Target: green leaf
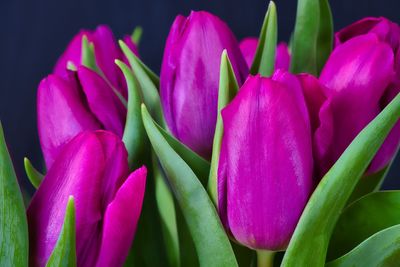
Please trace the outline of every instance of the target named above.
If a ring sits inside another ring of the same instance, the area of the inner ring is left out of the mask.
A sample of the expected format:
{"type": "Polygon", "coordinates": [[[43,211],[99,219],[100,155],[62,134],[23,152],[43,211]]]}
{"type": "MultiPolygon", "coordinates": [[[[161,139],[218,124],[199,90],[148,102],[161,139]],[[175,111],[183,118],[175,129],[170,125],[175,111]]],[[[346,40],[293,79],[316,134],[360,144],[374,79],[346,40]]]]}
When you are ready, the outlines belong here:
{"type": "Polygon", "coordinates": [[[332,50],[333,44],[333,34],[334,36],[333,21],[332,14],[330,9],[329,0],[320,0],[319,4],[320,8],[319,28],[318,35],[316,51],[317,68],[318,74],[319,74],[326,62],[332,50]]]}
{"type": "Polygon", "coordinates": [[[210,163],[197,154],[166,131],[159,125],[156,122],[155,124],[159,131],[171,147],[185,162],[193,171],[198,178],[200,179],[201,183],[205,186],[207,185],[210,168],[210,163]]]}
{"type": "Polygon", "coordinates": [[[220,72],[219,88],[218,95],[218,113],[215,132],[213,142],[212,156],[211,163],[211,167],[208,182],[208,191],[210,196],[216,207],[217,207],[218,198],[217,193],[217,174],[219,158],[223,133],[223,123],[221,114],[221,110],[233,99],[237,92],[239,88],[235,75],[226,50],[224,50],[221,57],[220,72]]]}
{"type": "Polygon", "coordinates": [[[47,262],[46,267],[72,267],[76,266],[76,246],[75,213],[74,200],[73,196],[70,196],[67,204],[64,221],[59,237],[55,246],[47,262]]]}
{"type": "Polygon", "coordinates": [[[120,60],[116,60],[116,63],[121,70],[125,77],[128,89],[128,99],[127,114],[125,126],[123,136],[123,141],[125,145],[128,152],[128,160],[130,169],[134,170],[140,166],[144,163],[143,161],[148,150],[147,145],[148,145],[147,136],[142,122],[141,111],[141,104],[142,102],[140,93],[140,86],[136,78],[128,66],[120,60]]]}
{"type": "Polygon", "coordinates": [[[155,181],[155,186],[156,200],[162,223],[162,227],[167,253],[167,257],[169,262],[169,266],[180,266],[180,257],[179,238],[178,234],[176,217],[174,199],[169,187],[164,178],[161,168],[158,163],[156,156],[153,154],[152,156],[154,177],[155,181]]]}
{"type": "Polygon", "coordinates": [[[20,190],[10,156],[8,152],[1,123],[0,124],[0,261],[2,266],[14,266],[19,267],[28,266],[28,227],[22,195],[20,190]]]}
{"type": "Polygon", "coordinates": [[[390,165],[389,163],[386,167],[376,173],[368,175],[365,175],[360,179],[350,197],[347,203],[351,203],[360,198],[372,192],[378,191],[380,187],[390,168],[391,163],[390,165]]]}
{"type": "Polygon", "coordinates": [[[259,73],[263,76],[271,76],[274,70],[276,49],[277,43],[278,34],[277,27],[277,15],[275,3],[272,1],[270,1],[268,9],[266,13],[261,31],[259,38],[259,41],[254,59],[252,65],[250,69],[250,73],[254,75],[259,73]]]}
{"type": "Polygon", "coordinates": [[[140,43],[143,32],[143,28],[141,26],[137,26],[133,31],[131,36],[132,42],[138,46],[140,43]]]}
{"type": "Polygon", "coordinates": [[[352,142],[334,165],[323,178],[315,190],[307,204],[300,219],[290,242],[281,266],[304,266],[311,267],[324,265],[328,245],[332,232],[341,212],[358,182],[393,126],[398,121],[400,114],[400,93],[377,117],[364,128],[352,142]]]}
{"type": "Polygon", "coordinates": [[[377,266],[384,267],[391,267],[398,266],[400,261],[400,225],[396,225],[381,231],[375,234],[363,242],[349,253],[340,258],[326,264],[325,267],[373,267],[377,266]]]}
{"type": "Polygon", "coordinates": [[[145,106],[142,104],[142,114],[144,125],[153,148],[159,159],[168,179],[170,185],[181,208],[183,214],[187,223],[195,244],[201,266],[237,266],[234,254],[228,238],[220,221],[216,211],[204,188],[194,173],[182,158],[173,150],[155,125],[145,106]]]}
{"type": "Polygon", "coordinates": [[[28,158],[25,157],[24,160],[24,165],[27,176],[29,179],[32,185],[37,189],[39,186],[44,177],[45,176],[34,168],[34,167],[28,158]]]}
{"type": "MultiPolygon", "coordinates": [[[[139,83],[145,88],[150,88],[147,90],[151,90],[151,92],[148,92],[150,98],[155,98],[154,86],[158,96],[157,88],[159,88],[159,77],[148,67],[136,56],[122,40],[120,39],[119,44],[125,56],[128,60],[130,65],[134,72],[138,77],[139,83]]],[[[154,102],[156,100],[150,99],[154,102]]]]}
{"type": "Polygon", "coordinates": [[[400,224],[400,214],[399,210],[400,206],[400,191],[384,191],[372,193],[354,202],[343,211],[337,223],[333,232],[328,251],[328,259],[335,259],[345,254],[354,248],[364,240],[376,233],[384,229],[395,225],[400,224]]]}
{"type": "Polygon", "coordinates": [[[99,73],[99,70],[97,66],[96,61],[94,49],[94,44],[90,42],[89,41],[86,35],[84,35],[82,39],[82,52],[81,59],[82,65],[86,66],[86,67],[95,71],[99,73]]]}

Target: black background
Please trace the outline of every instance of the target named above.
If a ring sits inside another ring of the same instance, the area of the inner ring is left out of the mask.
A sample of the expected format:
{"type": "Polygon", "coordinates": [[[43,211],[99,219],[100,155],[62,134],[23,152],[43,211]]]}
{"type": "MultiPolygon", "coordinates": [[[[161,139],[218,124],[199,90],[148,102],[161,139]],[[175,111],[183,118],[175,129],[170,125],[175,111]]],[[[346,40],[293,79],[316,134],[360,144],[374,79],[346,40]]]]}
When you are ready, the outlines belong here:
{"type": "MultiPolygon", "coordinates": [[[[26,188],[28,183],[23,170],[23,156],[29,156],[36,167],[41,165],[41,157],[36,125],[36,88],[41,79],[51,72],[56,60],[70,40],[81,28],[93,29],[99,24],[108,24],[118,38],[129,32],[136,26],[141,25],[144,29],[140,50],[141,58],[155,71],[159,71],[165,42],[171,23],[177,14],[189,15],[190,10],[208,10],[225,20],[239,39],[248,36],[257,36],[268,4],[267,0],[244,1],[236,0],[180,0],[127,0],[123,1],[75,0],[56,1],[52,0],[0,0],[0,120],[2,121],[8,143],[18,175],[26,188]]],[[[337,30],[365,16],[384,16],[400,24],[400,0],[330,0],[337,30]]],[[[276,0],[279,19],[279,40],[288,40],[294,24],[296,5],[296,0],[276,0]]],[[[400,187],[400,157],[395,162],[384,186],[387,190],[400,187]]]]}

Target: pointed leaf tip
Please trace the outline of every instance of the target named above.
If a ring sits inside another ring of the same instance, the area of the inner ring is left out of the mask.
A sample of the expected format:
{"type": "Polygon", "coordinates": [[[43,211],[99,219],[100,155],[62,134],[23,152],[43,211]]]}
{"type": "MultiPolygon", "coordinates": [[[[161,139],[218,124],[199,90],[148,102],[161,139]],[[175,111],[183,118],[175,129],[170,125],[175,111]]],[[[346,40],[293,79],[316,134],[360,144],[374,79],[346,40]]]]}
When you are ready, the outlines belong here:
{"type": "Polygon", "coordinates": [[[272,75],[273,71],[274,71],[276,50],[278,34],[277,25],[277,15],[276,6],[274,2],[270,0],[268,7],[263,23],[260,34],[257,48],[252,65],[250,69],[250,73],[254,75],[258,73],[266,77],[272,75]]]}
{"type": "Polygon", "coordinates": [[[66,208],[64,222],[59,235],[59,238],[47,262],[46,267],[51,267],[55,266],[60,267],[76,267],[76,245],[75,206],[74,200],[73,196],[69,196],[66,208]]]}
{"type": "Polygon", "coordinates": [[[26,157],[24,159],[24,166],[26,174],[32,185],[37,189],[39,186],[44,177],[44,175],[37,170],[32,164],[30,160],[26,157]]]}

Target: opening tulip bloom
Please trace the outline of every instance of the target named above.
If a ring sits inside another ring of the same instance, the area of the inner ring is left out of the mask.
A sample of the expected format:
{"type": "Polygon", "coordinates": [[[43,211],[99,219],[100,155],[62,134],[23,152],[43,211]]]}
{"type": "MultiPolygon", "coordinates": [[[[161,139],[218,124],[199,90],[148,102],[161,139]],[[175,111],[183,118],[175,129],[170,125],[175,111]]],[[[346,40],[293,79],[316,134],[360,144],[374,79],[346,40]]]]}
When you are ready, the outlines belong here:
{"type": "MultiPolygon", "coordinates": [[[[400,34],[399,26],[383,18],[366,18],[336,33],[336,46],[323,69],[319,80],[324,86],[324,94],[330,99],[333,118],[332,123],[327,123],[323,115],[321,119],[321,126],[325,132],[328,127],[333,129],[333,137],[330,143],[330,147],[325,153],[321,165],[325,172],[330,168],[360,131],[373,119],[378,115],[400,90],[399,46],[400,34]]],[[[383,169],[395,155],[400,142],[400,122],[392,130],[370,165],[367,173],[373,173],[383,169]]],[[[330,141],[320,140],[326,144],[330,141]]]]}
{"type": "MultiPolygon", "coordinates": [[[[244,39],[240,42],[240,48],[246,62],[249,68],[250,68],[253,62],[257,48],[258,42],[258,38],[253,37],[249,37],[244,39]]],[[[289,50],[286,43],[282,42],[277,45],[276,51],[275,68],[276,69],[280,69],[289,70],[290,62],[290,55],[289,50]]]]}
{"type": "Polygon", "coordinates": [[[65,146],[44,178],[38,190],[35,194],[30,204],[27,212],[30,238],[30,266],[45,266],[48,259],[57,241],[63,222],[65,208],[70,194],[74,197],[76,208],[76,250],[78,266],[122,266],[129,251],[135,232],[142,205],[147,171],[144,166],[130,174],[128,169],[127,154],[124,145],[117,135],[103,131],[81,133],[65,146]]]}
{"type": "MultiPolygon", "coordinates": [[[[122,73],[115,63],[115,59],[119,59],[127,63],[127,61],[118,45],[110,28],[104,25],[99,25],[94,31],[84,30],[80,31],[71,41],[63,54],[59,59],[54,69],[54,73],[63,76],[68,74],[67,66],[69,62],[74,64],[76,67],[82,65],[82,41],[85,35],[90,43],[93,43],[95,60],[98,67],[105,79],[126,98],[127,96],[126,82],[122,73]]],[[[130,36],[125,36],[124,41],[132,51],[134,53],[138,56],[138,50],[136,44],[134,44],[130,36]]]]}
{"type": "Polygon", "coordinates": [[[271,78],[263,78],[258,75],[249,77],[234,99],[222,112],[224,131],[221,148],[218,172],[218,206],[222,222],[234,238],[239,242],[252,249],[271,250],[285,250],[313,187],[313,162],[311,128],[309,116],[301,86],[297,77],[279,69],[271,78]]]}
{"type": "Polygon", "coordinates": [[[120,100],[106,81],[95,72],[83,66],[79,66],[76,72],[69,71],[64,77],[55,74],[50,75],[41,82],[39,86],[37,98],[38,115],[38,128],[42,150],[48,169],[50,167],[62,148],[62,146],[82,131],[89,130],[103,129],[111,131],[121,137],[122,137],[126,116],[126,109],[120,100]]]}
{"type": "Polygon", "coordinates": [[[248,75],[248,69],[239,48],[238,42],[226,24],[215,16],[203,11],[191,13],[189,17],[178,16],[172,26],[166,44],[162,66],[160,84],[162,106],[169,129],[179,140],[206,159],[210,159],[217,115],[217,108],[220,60],[222,52],[226,48],[238,81],[240,85],[248,75]]]}

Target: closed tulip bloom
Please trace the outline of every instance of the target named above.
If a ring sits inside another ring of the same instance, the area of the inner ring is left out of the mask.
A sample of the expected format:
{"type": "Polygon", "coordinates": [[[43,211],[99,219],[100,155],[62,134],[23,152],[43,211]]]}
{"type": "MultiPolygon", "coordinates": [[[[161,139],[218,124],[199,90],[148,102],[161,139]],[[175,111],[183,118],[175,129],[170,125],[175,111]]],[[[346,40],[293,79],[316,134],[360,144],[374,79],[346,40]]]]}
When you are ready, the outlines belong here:
{"type": "Polygon", "coordinates": [[[222,114],[224,129],[218,171],[218,202],[219,212],[223,223],[234,238],[240,243],[252,249],[270,250],[274,251],[285,249],[289,241],[313,187],[313,162],[311,129],[309,116],[305,101],[299,81],[296,77],[280,69],[270,78],[265,78],[258,76],[250,76],[232,102],[222,110],[222,114]]]}
{"type": "MultiPolygon", "coordinates": [[[[330,149],[326,151],[325,160],[322,164],[326,172],[340,156],[351,142],[364,127],[379,114],[382,110],[400,90],[398,60],[400,31],[398,26],[385,19],[365,19],[339,32],[336,36],[336,47],[322,70],[320,81],[325,87],[325,94],[330,98],[332,109],[333,119],[332,126],[324,122],[325,127],[331,127],[334,131],[330,149]]],[[[398,148],[400,139],[400,124],[398,123],[392,130],[370,165],[367,173],[373,173],[383,169],[390,162],[398,148]]]]}
{"type": "Polygon", "coordinates": [[[103,129],[111,131],[122,137],[126,116],[126,109],[120,100],[106,81],[95,72],[83,66],[79,66],[76,73],[69,71],[66,76],[62,77],[54,74],[50,75],[41,82],[39,86],[37,98],[38,118],[38,127],[40,140],[43,154],[48,168],[50,167],[65,143],[66,143],[82,131],[89,130],[103,129]]]}
{"type": "Polygon", "coordinates": [[[173,23],[167,41],[163,59],[160,82],[161,98],[164,113],[169,129],[180,141],[205,158],[210,158],[217,115],[217,106],[220,60],[222,51],[226,49],[233,66],[239,85],[243,82],[249,72],[239,48],[238,42],[226,24],[214,15],[206,12],[191,12],[189,17],[178,16],[173,23]]]}
{"type": "Polygon", "coordinates": [[[31,202],[27,211],[30,239],[30,266],[45,266],[48,259],[58,239],[64,218],[66,205],[70,194],[74,197],[76,209],[76,244],[77,266],[122,266],[129,252],[141,211],[147,172],[145,166],[129,174],[127,156],[124,145],[117,135],[103,131],[83,132],[69,142],[62,150],[40,185],[31,202]]]}
{"type": "MultiPolygon", "coordinates": [[[[94,53],[97,66],[108,82],[126,98],[127,94],[126,83],[122,73],[115,63],[115,59],[119,59],[127,62],[120,48],[119,47],[111,30],[108,26],[100,25],[94,31],[84,30],[80,31],[71,41],[63,54],[59,59],[54,69],[55,74],[66,76],[68,72],[67,68],[69,62],[77,66],[82,65],[82,39],[85,35],[89,42],[93,43],[94,47],[94,53]]],[[[124,39],[133,52],[138,56],[137,48],[133,41],[125,37],[124,39]]]]}
{"type": "MultiPolygon", "coordinates": [[[[240,48],[242,53],[249,68],[250,68],[253,62],[254,58],[257,48],[258,42],[258,38],[250,37],[243,39],[240,43],[240,48]]],[[[290,62],[290,55],[289,50],[286,43],[282,42],[277,45],[276,51],[275,68],[276,69],[280,69],[289,70],[290,62]]]]}

